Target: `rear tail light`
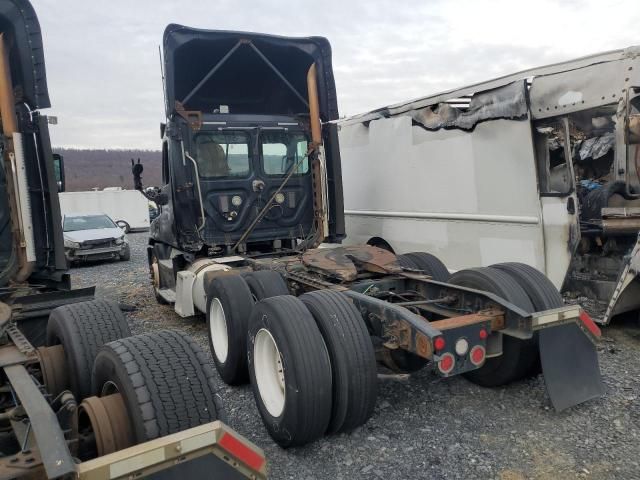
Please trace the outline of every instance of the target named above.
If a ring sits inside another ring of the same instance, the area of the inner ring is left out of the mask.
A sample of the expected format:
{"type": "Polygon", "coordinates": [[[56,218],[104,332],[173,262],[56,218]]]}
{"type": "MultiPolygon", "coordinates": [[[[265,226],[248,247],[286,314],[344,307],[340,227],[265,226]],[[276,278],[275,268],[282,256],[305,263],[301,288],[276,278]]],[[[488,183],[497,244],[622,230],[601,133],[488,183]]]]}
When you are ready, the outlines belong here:
{"type": "Polygon", "coordinates": [[[488,336],[488,334],[486,330],[485,329],[481,329],[479,332],[479,337],[481,340],[485,340],[488,336]]]}
{"type": "Polygon", "coordinates": [[[470,359],[473,365],[477,366],[481,365],[484,361],[486,356],[486,352],[484,346],[477,345],[472,348],[470,354],[470,359]]]}
{"type": "Polygon", "coordinates": [[[589,331],[595,336],[600,337],[601,335],[601,331],[599,328],[591,318],[589,314],[584,310],[581,309],[579,316],[580,320],[589,331]]]}
{"type": "Polygon", "coordinates": [[[438,368],[441,373],[445,375],[449,373],[454,369],[455,365],[455,360],[454,356],[450,353],[444,353],[440,358],[438,362],[438,368]]]}
{"type": "Polygon", "coordinates": [[[440,351],[444,349],[446,345],[445,339],[442,337],[438,337],[434,340],[433,344],[436,351],[440,351]]]}
{"type": "Polygon", "coordinates": [[[256,452],[240,440],[225,431],[222,437],[218,442],[221,447],[236,458],[244,463],[251,468],[259,472],[265,463],[265,459],[263,456],[256,452]]]}

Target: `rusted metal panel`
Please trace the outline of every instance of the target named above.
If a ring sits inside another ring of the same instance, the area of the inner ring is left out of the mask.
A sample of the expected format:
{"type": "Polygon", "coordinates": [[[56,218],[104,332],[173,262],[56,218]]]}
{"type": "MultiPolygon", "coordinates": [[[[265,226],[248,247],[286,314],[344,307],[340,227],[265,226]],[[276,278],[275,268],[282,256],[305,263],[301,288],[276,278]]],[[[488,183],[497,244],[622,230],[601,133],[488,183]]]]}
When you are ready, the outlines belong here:
{"type": "Polygon", "coordinates": [[[395,255],[383,249],[366,245],[343,247],[309,250],[302,255],[302,263],[309,268],[320,272],[331,277],[337,278],[343,281],[355,281],[359,272],[368,272],[386,274],[394,274],[402,272],[395,255]]]}

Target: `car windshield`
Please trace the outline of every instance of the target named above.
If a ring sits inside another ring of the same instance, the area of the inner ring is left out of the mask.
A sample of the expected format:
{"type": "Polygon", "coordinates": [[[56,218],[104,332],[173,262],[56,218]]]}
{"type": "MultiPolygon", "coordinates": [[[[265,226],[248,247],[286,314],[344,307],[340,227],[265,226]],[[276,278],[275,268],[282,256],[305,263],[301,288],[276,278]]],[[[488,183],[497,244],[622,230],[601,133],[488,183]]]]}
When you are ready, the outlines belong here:
{"type": "Polygon", "coordinates": [[[106,215],[88,215],[86,216],[70,216],[65,217],[64,222],[63,231],[68,232],[84,230],[96,229],[117,228],[113,221],[106,215]]]}
{"type": "Polygon", "coordinates": [[[302,133],[273,131],[266,131],[261,133],[261,141],[262,159],[264,172],[268,175],[284,175],[288,173],[291,168],[295,166],[295,174],[306,174],[309,170],[308,158],[305,157],[308,148],[306,136],[302,133]]]}

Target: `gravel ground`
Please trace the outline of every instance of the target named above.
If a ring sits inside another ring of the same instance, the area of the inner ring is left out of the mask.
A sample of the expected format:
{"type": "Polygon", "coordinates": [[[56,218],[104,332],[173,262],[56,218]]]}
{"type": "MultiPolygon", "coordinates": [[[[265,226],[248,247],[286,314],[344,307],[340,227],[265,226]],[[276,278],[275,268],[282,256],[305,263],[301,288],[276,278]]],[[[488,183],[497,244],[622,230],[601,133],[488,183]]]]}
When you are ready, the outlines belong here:
{"type": "MultiPolygon", "coordinates": [[[[487,478],[504,480],[577,478],[598,479],[618,478],[623,479],[640,478],[640,329],[635,322],[619,322],[605,329],[599,350],[602,373],[607,392],[605,397],[558,414],[554,412],[546,394],[542,377],[516,383],[504,388],[483,389],[461,378],[440,379],[427,372],[419,372],[405,381],[380,381],[376,410],[370,421],[353,433],[327,437],[303,448],[284,450],[272,442],[261,422],[250,387],[228,387],[220,380],[219,388],[231,426],[266,450],[270,477],[276,479],[420,478],[443,479],[487,478]]],[[[146,263],[146,233],[129,234],[132,250],[131,261],[82,266],[71,271],[74,287],[97,285],[97,294],[133,306],[135,310],[127,312],[134,334],[164,328],[182,329],[195,337],[205,350],[209,352],[204,318],[180,319],[170,307],[157,305],[150,288],[146,263]]]]}

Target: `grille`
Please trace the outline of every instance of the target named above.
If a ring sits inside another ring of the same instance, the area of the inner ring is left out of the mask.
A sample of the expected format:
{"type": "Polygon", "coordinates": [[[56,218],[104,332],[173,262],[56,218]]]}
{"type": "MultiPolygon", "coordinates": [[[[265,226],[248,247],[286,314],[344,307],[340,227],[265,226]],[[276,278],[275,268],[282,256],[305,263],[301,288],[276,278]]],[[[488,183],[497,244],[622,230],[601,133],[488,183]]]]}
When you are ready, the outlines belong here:
{"type": "Polygon", "coordinates": [[[81,247],[84,248],[107,248],[115,246],[115,244],[113,240],[105,240],[102,239],[98,240],[88,240],[81,243],[81,247]]]}

